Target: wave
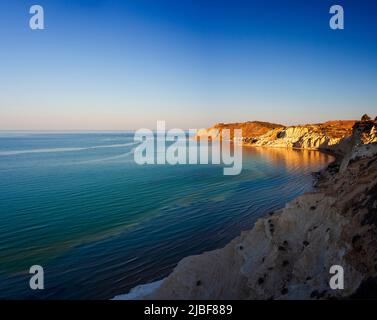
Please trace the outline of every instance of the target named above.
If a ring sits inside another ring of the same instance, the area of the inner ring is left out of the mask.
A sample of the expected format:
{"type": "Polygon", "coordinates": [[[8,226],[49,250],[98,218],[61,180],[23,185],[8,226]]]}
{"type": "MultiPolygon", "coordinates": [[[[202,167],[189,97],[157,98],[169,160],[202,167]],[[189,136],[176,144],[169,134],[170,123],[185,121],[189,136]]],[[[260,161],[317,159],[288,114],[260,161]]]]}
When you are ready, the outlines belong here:
{"type": "Polygon", "coordinates": [[[164,279],[150,283],[142,285],[140,285],[134,288],[128,293],[115,296],[112,300],[137,300],[141,299],[147,295],[151,294],[152,293],[160,287],[165,278],[164,279]]]}
{"type": "Polygon", "coordinates": [[[124,158],[134,153],[135,149],[136,148],[134,148],[129,151],[128,152],[113,156],[109,157],[96,159],[83,161],[77,162],[75,163],[78,164],[82,164],[95,163],[108,161],[115,160],[119,159],[124,158]]]}
{"type": "Polygon", "coordinates": [[[123,147],[132,146],[137,144],[140,142],[132,142],[123,144],[101,145],[88,147],[83,147],[61,148],[54,148],[38,149],[20,150],[10,151],[6,151],[0,152],[0,156],[9,156],[25,154],[40,153],[46,153],[67,152],[71,152],[87,150],[103,148],[112,148],[123,147]]]}

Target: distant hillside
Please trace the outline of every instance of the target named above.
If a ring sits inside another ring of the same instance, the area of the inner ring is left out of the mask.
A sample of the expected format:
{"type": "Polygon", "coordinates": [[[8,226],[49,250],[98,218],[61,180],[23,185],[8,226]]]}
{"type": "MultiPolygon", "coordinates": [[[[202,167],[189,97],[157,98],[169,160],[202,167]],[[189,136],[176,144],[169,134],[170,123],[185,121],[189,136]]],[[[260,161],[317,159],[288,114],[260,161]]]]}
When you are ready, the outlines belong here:
{"type": "Polygon", "coordinates": [[[243,138],[255,138],[265,134],[271,130],[276,129],[282,129],[285,127],[282,125],[273,123],[257,121],[247,121],[249,122],[235,123],[220,123],[216,124],[212,127],[204,130],[199,130],[198,136],[205,135],[211,135],[216,130],[218,130],[219,135],[223,129],[230,129],[230,136],[232,140],[234,136],[234,129],[242,129],[242,134],[243,138]]]}
{"type": "Polygon", "coordinates": [[[285,126],[280,124],[258,121],[251,121],[235,123],[220,123],[216,124],[210,128],[199,130],[197,135],[198,137],[206,135],[218,139],[223,129],[230,129],[230,138],[233,139],[234,135],[234,129],[242,129],[243,140],[245,144],[266,145],[270,146],[317,149],[322,147],[324,149],[334,144],[338,144],[340,140],[352,134],[352,129],[357,120],[334,120],[322,123],[291,126],[285,126]]]}

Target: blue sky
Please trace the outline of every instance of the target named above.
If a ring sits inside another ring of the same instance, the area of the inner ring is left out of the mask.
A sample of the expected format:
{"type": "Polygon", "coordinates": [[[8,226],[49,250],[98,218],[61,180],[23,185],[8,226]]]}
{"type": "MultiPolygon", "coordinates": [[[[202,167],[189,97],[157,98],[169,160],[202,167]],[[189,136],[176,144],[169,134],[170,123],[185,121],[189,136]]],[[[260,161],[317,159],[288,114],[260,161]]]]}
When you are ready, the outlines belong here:
{"type": "Polygon", "coordinates": [[[241,0],[136,0],[129,1],[91,0],[2,0],[0,14],[0,130],[110,130],[133,129],[144,127],[154,128],[157,120],[166,120],[168,127],[193,128],[206,127],[216,122],[259,120],[291,124],[326,121],[332,119],[356,119],[366,112],[377,116],[377,2],[372,0],[348,1],[307,0],[303,1],[241,0]],[[34,4],[43,5],[45,12],[45,30],[33,31],[29,28],[29,7],[34,4]],[[329,28],[329,7],[334,4],[342,4],[345,11],[345,29],[334,31],[329,28]]]}

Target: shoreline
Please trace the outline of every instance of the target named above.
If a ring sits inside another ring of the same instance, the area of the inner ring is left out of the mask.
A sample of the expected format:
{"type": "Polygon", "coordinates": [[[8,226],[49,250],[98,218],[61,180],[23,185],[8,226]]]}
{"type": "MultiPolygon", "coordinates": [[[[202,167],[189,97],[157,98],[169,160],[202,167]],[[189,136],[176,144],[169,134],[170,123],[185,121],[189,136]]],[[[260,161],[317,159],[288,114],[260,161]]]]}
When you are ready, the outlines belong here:
{"type": "MultiPolygon", "coordinates": [[[[168,278],[170,274],[156,281],[146,283],[142,283],[132,288],[126,293],[117,295],[109,300],[135,300],[144,299],[146,296],[153,295],[154,292],[160,288],[164,280],[168,278]]],[[[311,172],[312,181],[312,185],[313,190],[309,192],[317,192],[316,183],[318,179],[315,175],[320,175],[322,171],[326,170],[328,166],[341,159],[341,155],[337,154],[333,151],[329,150],[307,149],[303,148],[293,148],[277,147],[263,146],[245,145],[244,143],[243,147],[252,148],[264,148],[269,149],[273,148],[282,149],[302,151],[313,151],[318,152],[329,155],[334,158],[323,166],[319,171],[315,171],[311,172]]],[[[284,204],[283,207],[270,212],[265,212],[256,220],[267,218],[271,216],[276,212],[283,209],[286,204],[284,204]]],[[[232,239],[231,242],[240,237],[242,233],[251,231],[253,227],[248,229],[242,230],[239,235],[232,239]]],[[[226,244],[221,247],[217,248],[211,251],[217,250],[225,249],[226,244]]],[[[305,195],[303,194],[309,193],[305,192],[298,196],[305,195]]],[[[198,255],[206,253],[206,251],[198,255]]]]}
{"type": "MultiPolygon", "coordinates": [[[[138,297],[138,299],[177,300],[191,299],[196,300],[208,299],[212,300],[235,299],[276,299],[280,300],[293,299],[343,299],[353,297],[375,297],[377,284],[377,269],[374,264],[377,259],[376,245],[377,241],[377,121],[359,121],[353,126],[351,135],[338,140],[334,147],[335,154],[341,154],[320,173],[315,192],[304,193],[286,204],[284,208],[274,211],[272,215],[258,219],[251,230],[243,232],[223,248],[184,258],[178,264],[170,275],[164,279],[152,293],[138,297]],[[346,285],[343,290],[334,290],[329,287],[329,271],[334,264],[343,267],[346,285]]],[[[319,141],[330,141],[323,138],[319,141]]],[[[307,131],[304,138],[308,138],[307,131]]]]}

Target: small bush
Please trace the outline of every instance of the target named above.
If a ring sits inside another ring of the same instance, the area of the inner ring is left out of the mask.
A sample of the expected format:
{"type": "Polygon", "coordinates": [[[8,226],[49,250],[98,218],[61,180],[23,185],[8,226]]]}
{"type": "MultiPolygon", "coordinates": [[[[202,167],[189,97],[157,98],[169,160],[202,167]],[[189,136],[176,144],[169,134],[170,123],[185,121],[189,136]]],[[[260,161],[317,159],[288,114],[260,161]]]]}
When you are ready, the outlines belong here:
{"type": "Polygon", "coordinates": [[[361,121],[368,121],[372,119],[366,114],[364,114],[361,119],[361,121]]]}

